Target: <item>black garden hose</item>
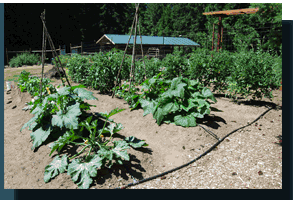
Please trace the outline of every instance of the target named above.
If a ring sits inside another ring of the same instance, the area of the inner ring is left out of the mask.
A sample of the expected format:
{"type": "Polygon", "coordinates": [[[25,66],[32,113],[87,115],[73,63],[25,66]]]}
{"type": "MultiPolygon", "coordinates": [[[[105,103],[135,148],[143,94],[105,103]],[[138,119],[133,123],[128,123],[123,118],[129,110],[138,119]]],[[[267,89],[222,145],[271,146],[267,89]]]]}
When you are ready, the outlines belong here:
{"type": "MultiPolygon", "coordinates": [[[[271,110],[277,107],[275,106],[270,108],[262,114],[252,122],[231,132],[225,136],[221,139],[220,139],[214,134],[212,132],[201,126],[199,127],[201,127],[209,133],[213,135],[217,140],[218,138],[218,142],[215,143],[212,147],[195,159],[187,163],[172,169],[157,175],[151,177],[136,181],[122,187],[114,188],[117,189],[124,189],[128,187],[142,183],[156,178],[160,177],[177,170],[187,166],[198,160],[202,157],[209,153],[211,151],[222,142],[222,141],[233,133],[248,126],[249,126],[258,120],[264,115],[271,110]]],[[[127,171],[129,172],[129,171],[126,166],[127,171]]],[[[267,105],[266,107],[268,108],[267,105]]]]}

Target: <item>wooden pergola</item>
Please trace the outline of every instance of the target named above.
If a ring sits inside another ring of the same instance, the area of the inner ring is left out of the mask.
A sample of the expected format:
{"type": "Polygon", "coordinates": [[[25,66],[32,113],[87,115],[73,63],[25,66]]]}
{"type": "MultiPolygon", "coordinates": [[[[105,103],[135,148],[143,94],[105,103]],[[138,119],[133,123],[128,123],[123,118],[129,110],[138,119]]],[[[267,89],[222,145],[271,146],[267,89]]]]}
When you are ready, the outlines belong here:
{"type": "MultiPolygon", "coordinates": [[[[259,8],[247,8],[243,9],[229,10],[222,11],[218,11],[206,12],[202,14],[205,15],[211,15],[217,17],[219,17],[218,28],[218,36],[217,51],[219,51],[219,46],[221,50],[222,48],[222,42],[223,30],[222,19],[223,17],[227,17],[231,15],[249,14],[253,14],[257,12],[258,12],[259,8]],[[221,41],[220,39],[221,37],[221,41]]],[[[213,52],[214,44],[214,28],[215,24],[213,24],[213,29],[212,46],[212,50],[213,52]]]]}

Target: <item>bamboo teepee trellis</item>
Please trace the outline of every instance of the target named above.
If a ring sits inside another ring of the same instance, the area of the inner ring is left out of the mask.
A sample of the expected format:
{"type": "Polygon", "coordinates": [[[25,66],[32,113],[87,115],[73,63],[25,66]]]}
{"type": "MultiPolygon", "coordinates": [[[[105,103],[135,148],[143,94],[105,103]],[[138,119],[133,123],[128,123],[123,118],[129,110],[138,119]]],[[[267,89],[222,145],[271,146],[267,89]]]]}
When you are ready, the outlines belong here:
{"type": "Polygon", "coordinates": [[[62,67],[61,62],[55,49],[54,44],[52,40],[45,24],[45,9],[44,11],[40,17],[43,24],[43,41],[42,46],[43,44],[42,51],[42,75],[40,83],[41,90],[41,99],[42,97],[42,87],[43,89],[42,82],[43,78],[44,64],[44,54],[46,47],[46,42],[47,38],[52,51],[54,59],[54,60],[58,61],[56,63],[57,70],[62,81],[63,86],[65,86],[64,80],[63,80],[60,72],[59,67],[60,66],[64,75],[69,86],[71,86],[69,81],[66,75],[66,73],[64,69],[62,67]]]}
{"type": "Polygon", "coordinates": [[[123,64],[126,52],[128,46],[132,35],[133,27],[135,27],[135,31],[133,47],[132,57],[132,61],[130,73],[130,80],[129,93],[130,91],[132,79],[132,75],[131,77],[132,73],[134,78],[134,74],[133,72],[135,68],[135,52],[136,40],[137,34],[136,29],[137,31],[137,24],[139,27],[139,33],[141,41],[141,48],[143,60],[145,73],[145,79],[147,78],[146,74],[146,70],[144,58],[143,53],[142,40],[139,23],[138,14],[139,6],[139,2],[137,6],[136,4],[136,10],[135,15],[133,21],[131,30],[128,42],[125,49],[121,65],[120,66],[116,79],[115,84],[114,90],[112,95],[112,99],[114,97],[118,80],[118,78],[120,74],[121,69],[123,64]]]}

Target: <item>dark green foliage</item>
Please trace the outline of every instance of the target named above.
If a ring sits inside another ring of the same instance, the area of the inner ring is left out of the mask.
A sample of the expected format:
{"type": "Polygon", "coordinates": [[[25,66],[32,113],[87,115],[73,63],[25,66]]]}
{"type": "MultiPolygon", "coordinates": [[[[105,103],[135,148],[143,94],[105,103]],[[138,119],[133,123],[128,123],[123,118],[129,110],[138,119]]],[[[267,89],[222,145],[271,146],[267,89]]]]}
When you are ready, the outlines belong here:
{"type": "Polygon", "coordinates": [[[17,56],[12,58],[9,62],[10,67],[22,67],[24,65],[34,65],[38,64],[39,61],[40,63],[40,59],[39,55],[27,53],[21,53],[23,54],[18,54],[17,56]]]}

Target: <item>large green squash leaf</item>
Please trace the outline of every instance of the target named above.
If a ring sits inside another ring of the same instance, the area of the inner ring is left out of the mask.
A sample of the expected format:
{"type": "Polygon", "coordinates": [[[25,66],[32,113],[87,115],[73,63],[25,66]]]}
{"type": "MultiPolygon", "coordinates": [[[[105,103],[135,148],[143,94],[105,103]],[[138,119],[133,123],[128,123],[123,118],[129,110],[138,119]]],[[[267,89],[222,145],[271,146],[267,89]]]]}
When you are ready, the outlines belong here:
{"type": "Polygon", "coordinates": [[[79,107],[80,105],[81,104],[77,102],[77,103],[73,105],[68,107],[66,112],[64,114],[60,109],[55,116],[54,114],[52,120],[52,125],[55,126],[55,125],[61,128],[64,126],[67,128],[72,129],[70,128],[77,129],[78,127],[78,116],[82,114],[79,107]]]}
{"type": "Polygon", "coordinates": [[[85,163],[81,163],[83,162],[79,159],[75,159],[69,164],[68,169],[68,175],[70,175],[73,181],[77,184],[80,189],[88,189],[91,183],[92,183],[92,178],[90,177],[96,177],[97,175],[97,168],[101,167],[102,165],[102,158],[101,158],[97,155],[95,155],[88,158],[85,163]]]}
{"type": "Polygon", "coordinates": [[[136,138],[137,137],[131,136],[130,137],[126,137],[124,140],[134,148],[139,148],[143,146],[148,146],[148,144],[146,144],[145,140],[141,140],[136,138]]]}
{"type": "Polygon", "coordinates": [[[180,107],[187,112],[191,109],[197,106],[195,105],[197,104],[194,104],[192,99],[188,99],[187,103],[188,101],[188,106],[187,107],[181,104],[180,107]]]}
{"type": "Polygon", "coordinates": [[[56,177],[59,173],[61,173],[65,172],[66,169],[68,164],[67,159],[67,155],[63,155],[60,159],[58,154],[51,163],[45,167],[44,177],[44,181],[45,183],[49,182],[52,178],[56,177]]]}
{"type": "Polygon", "coordinates": [[[75,91],[74,92],[78,94],[78,98],[79,96],[83,101],[84,99],[91,100],[98,100],[98,98],[97,98],[92,95],[94,93],[89,91],[88,91],[82,88],[77,88],[73,90],[75,91]]]}
{"type": "Polygon", "coordinates": [[[127,142],[126,141],[122,141],[121,140],[117,141],[113,141],[114,145],[114,149],[112,149],[113,152],[117,158],[123,158],[125,160],[129,161],[129,159],[130,159],[128,154],[127,153],[127,149],[129,149],[130,148],[127,142]]]}
{"type": "Polygon", "coordinates": [[[149,101],[144,99],[140,99],[140,103],[142,108],[143,108],[144,111],[143,116],[145,116],[151,113],[153,114],[155,111],[157,107],[157,105],[158,103],[152,100],[153,101],[149,101]]]}
{"type": "Polygon", "coordinates": [[[28,122],[24,124],[22,128],[21,127],[20,132],[24,129],[29,126],[34,122],[35,122],[35,121],[38,117],[38,115],[35,115],[35,116],[31,118],[28,122]]]}
{"type": "Polygon", "coordinates": [[[111,150],[105,147],[102,147],[97,153],[98,156],[102,158],[104,164],[108,159],[109,161],[109,167],[110,169],[113,164],[112,161],[113,160],[117,161],[118,164],[122,164],[122,158],[129,161],[129,155],[128,155],[126,150],[129,148],[130,148],[128,143],[125,141],[121,141],[113,141],[114,145],[114,148],[111,150]]]}
{"type": "Polygon", "coordinates": [[[46,127],[46,131],[45,129],[44,131],[42,127],[38,129],[30,134],[31,138],[33,141],[33,145],[32,149],[33,149],[39,146],[47,139],[50,134],[51,130],[51,126],[49,124],[46,127]]]}
{"type": "Polygon", "coordinates": [[[157,124],[160,125],[164,117],[164,110],[162,108],[158,107],[156,111],[153,115],[153,118],[157,120],[157,124]]]}
{"type": "Polygon", "coordinates": [[[180,108],[177,102],[173,103],[171,102],[163,106],[163,110],[165,115],[166,115],[170,112],[176,112],[180,108]]]}
{"type": "Polygon", "coordinates": [[[175,124],[180,126],[187,127],[194,127],[196,126],[196,122],[194,117],[190,115],[186,116],[178,115],[174,117],[175,124]]]}
{"type": "Polygon", "coordinates": [[[206,88],[203,88],[202,93],[202,95],[206,98],[208,98],[215,102],[217,102],[217,101],[214,96],[212,92],[211,93],[210,89],[206,88]]]}

